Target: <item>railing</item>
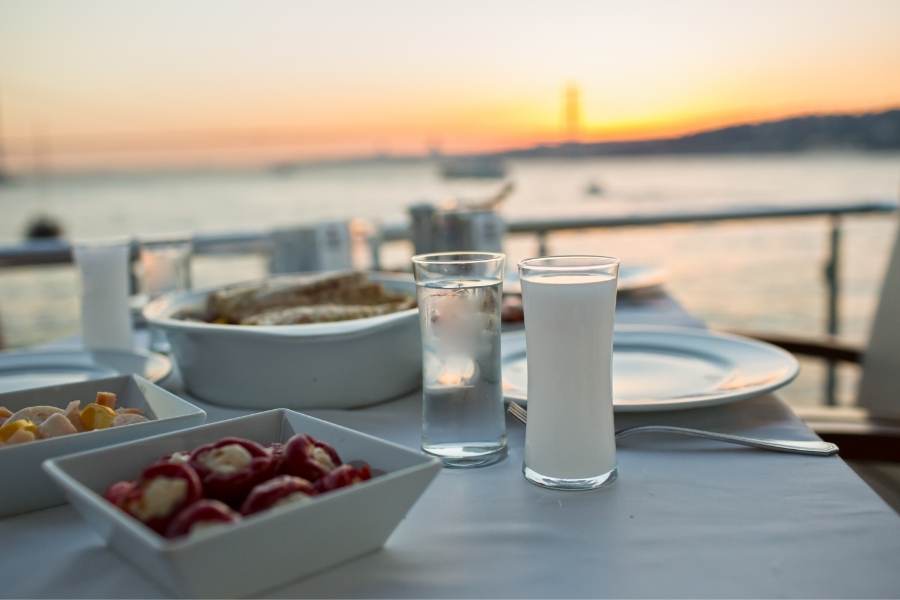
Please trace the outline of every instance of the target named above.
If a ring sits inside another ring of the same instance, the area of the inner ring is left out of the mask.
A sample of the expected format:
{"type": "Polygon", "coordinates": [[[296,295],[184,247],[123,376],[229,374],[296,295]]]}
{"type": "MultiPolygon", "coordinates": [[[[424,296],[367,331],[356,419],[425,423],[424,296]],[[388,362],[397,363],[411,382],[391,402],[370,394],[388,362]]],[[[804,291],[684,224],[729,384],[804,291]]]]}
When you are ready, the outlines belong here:
{"type": "MultiPolygon", "coordinates": [[[[200,255],[270,253],[272,246],[269,230],[250,231],[207,234],[198,233],[189,238],[176,236],[142,238],[132,240],[133,257],[137,255],[137,251],[141,244],[167,243],[175,241],[191,241],[193,245],[193,253],[200,255]]],[[[14,245],[0,246],[0,268],[62,264],[72,263],[72,245],[66,240],[36,240],[14,245]]]]}
{"type": "MultiPolygon", "coordinates": [[[[827,333],[834,336],[840,332],[840,291],[839,268],[841,256],[842,217],[849,215],[878,214],[894,213],[899,207],[894,201],[875,201],[834,204],[810,204],[794,206],[727,208],[702,211],[676,211],[647,214],[580,216],[552,218],[531,218],[506,220],[507,234],[530,234],[537,235],[539,254],[548,255],[548,234],[556,231],[630,227],[772,219],[789,219],[819,217],[829,217],[828,255],[824,267],[824,273],[827,289],[826,299],[827,333]]],[[[269,230],[208,234],[194,234],[191,239],[195,254],[203,255],[218,254],[269,253],[272,247],[269,230]]],[[[71,263],[71,247],[67,241],[49,241],[35,241],[0,247],[0,267],[30,266],[71,263]]],[[[374,269],[381,266],[381,245],[386,242],[409,240],[411,233],[408,225],[385,225],[369,237],[374,269]]],[[[824,398],[828,404],[835,404],[836,373],[834,364],[829,364],[824,398]]],[[[132,243],[136,255],[139,243],[167,242],[177,238],[143,238],[132,243]]]]}

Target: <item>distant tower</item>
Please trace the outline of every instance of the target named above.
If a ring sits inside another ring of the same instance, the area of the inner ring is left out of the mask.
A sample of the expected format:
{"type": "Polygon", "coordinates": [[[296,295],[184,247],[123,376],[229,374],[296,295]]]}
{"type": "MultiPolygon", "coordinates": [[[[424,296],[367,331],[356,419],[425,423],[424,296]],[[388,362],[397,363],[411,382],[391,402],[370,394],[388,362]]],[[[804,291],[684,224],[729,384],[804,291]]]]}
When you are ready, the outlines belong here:
{"type": "Polygon", "coordinates": [[[577,141],[580,135],[581,123],[580,91],[576,84],[571,83],[566,86],[564,93],[564,124],[566,141],[577,141]]]}
{"type": "Polygon", "coordinates": [[[2,110],[0,110],[0,184],[1,184],[9,179],[9,176],[5,173],[4,168],[3,140],[2,119],[2,110]]]}

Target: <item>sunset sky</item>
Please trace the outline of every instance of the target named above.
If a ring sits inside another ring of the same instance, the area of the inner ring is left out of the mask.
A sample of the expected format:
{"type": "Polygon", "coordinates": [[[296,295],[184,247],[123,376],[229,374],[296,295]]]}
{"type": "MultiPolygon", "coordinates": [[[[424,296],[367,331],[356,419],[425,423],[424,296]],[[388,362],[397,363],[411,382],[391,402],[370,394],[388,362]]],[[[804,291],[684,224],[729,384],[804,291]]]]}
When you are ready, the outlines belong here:
{"type": "Polygon", "coordinates": [[[434,144],[449,152],[502,148],[563,139],[563,87],[574,81],[581,91],[582,140],[654,137],[739,122],[813,112],[873,110],[900,105],[900,0],[696,1],[381,1],[77,0],[0,0],[0,124],[9,166],[27,170],[38,146],[59,165],[77,167],[259,161],[291,157],[330,157],[383,151],[420,153],[434,144]]]}

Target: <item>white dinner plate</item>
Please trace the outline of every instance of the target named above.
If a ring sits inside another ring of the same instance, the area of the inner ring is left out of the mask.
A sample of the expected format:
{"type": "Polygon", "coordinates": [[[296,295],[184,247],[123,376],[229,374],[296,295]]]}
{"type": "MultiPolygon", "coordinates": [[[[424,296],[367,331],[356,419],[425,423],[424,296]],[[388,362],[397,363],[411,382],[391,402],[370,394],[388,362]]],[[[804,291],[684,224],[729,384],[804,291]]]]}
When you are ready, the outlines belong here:
{"type": "Polygon", "coordinates": [[[172,366],[170,359],[160,354],[138,351],[125,351],[113,350],[91,351],[80,349],[68,350],[40,350],[0,353],[0,392],[5,392],[103,378],[118,375],[139,375],[154,383],[162,380],[170,373],[172,366]]]}
{"type": "MultiPolygon", "coordinates": [[[[665,282],[665,274],[663,269],[653,266],[621,266],[619,273],[617,289],[621,293],[627,293],[645,290],[660,286],[665,282]]],[[[503,292],[509,294],[521,294],[521,283],[517,272],[505,274],[503,285],[503,292]]]]}
{"type": "MultiPolygon", "coordinates": [[[[613,391],[615,411],[628,412],[688,409],[733,402],[766,393],[785,385],[794,379],[799,369],[798,363],[792,355],[772,345],[737,336],[711,332],[703,329],[645,326],[622,326],[615,329],[613,364],[613,391]]],[[[502,344],[503,394],[510,399],[527,402],[527,371],[524,331],[503,335],[502,344]]]]}

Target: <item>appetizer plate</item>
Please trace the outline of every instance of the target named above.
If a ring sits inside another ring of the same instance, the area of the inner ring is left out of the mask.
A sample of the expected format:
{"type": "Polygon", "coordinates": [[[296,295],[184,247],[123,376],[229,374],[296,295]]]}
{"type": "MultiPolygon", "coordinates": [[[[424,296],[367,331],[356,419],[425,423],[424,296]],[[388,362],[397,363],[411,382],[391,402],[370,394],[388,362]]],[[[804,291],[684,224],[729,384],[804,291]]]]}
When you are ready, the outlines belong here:
{"type": "Polygon", "coordinates": [[[259,413],[108,448],[47,461],[43,466],[75,507],[116,552],[169,591],[182,596],[234,597],[257,593],[316,572],[380,548],[442,467],[438,460],[384,440],[284,409],[259,413]],[[158,457],[235,435],[263,443],[282,442],[301,431],[332,445],[346,461],[364,460],[373,467],[374,479],[323,495],[305,503],[278,506],[236,523],[198,531],[184,538],[165,539],[106,501],[101,495],[112,482],[132,478],[158,457]]]}
{"type": "MultiPolygon", "coordinates": [[[[613,362],[613,393],[615,411],[628,412],[688,409],[728,403],[770,392],[789,383],[798,373],[799,365],[792,355],[772,345],[738,336],[715,333],[703,329],[664,327],[620,326],[615,328],[613,362]]],[[[511,400],[527,401],[527,366],[524,332],[516,332],[502,337],[504,395],[511,400]]]]}
{"type": "MultiPolygon", "coordinates": [[[[14,411],[30,406],[49,405],[64,409],[71,400],[93,401],[98,391],[115,392],[118,397],[118,406],[138,408],[151,420],[146,422],[40,440],[21,444],[0,447],[0,470],[6,483],[0,486],[0,517],[43,508],[63,503],[65,497],[40,468],[41,463],[46,459],[109,445],[205,423],[206,413],[202,410],[139,376],[130,375],[0,394],[0,405],[14,411]]],[[[100,464],[98,470],[104,470],[100,464]]]]}
{"type": "MultiPolygon", "coordinates": [[[[624,266],[620,268],[617,286],[618,293],[629,293],[648,290],[662,285],[665,281],[665,273],[663,269],[653,266],[624,266]]],[[[517,272],[506,273],[503,285],[503,292],[509,294],[521,294],[521,282],[517,272]]]]}
{"type": "MultiPolygon", "coordinates": [[[[163,296],[147,305],[144,314],[151,327],[157,327],[165,332],[186,388],[190,394],[213,404],[259,410],[283,407],[298,409],[323,408],[355,408],[397,397],[415,390],[421,383],[421,348],[417,308],[381,316],[329,323],[270,326],[221,325],[173,318],[180,311],[203,307],[210,290],[163,296]]],[[[410,276],[370,273],[370,280],[380,282],[390,289],[415,294],[415,284],[410,276]]]]}
{"type": "Polygon", "coordinates": [[[0,353],[0,393],[22,389],[89,380],[117,375],[139,375],[154,383],[161,381],[171,372],[172,364],[168,358],[160,354],[138,351],[101,350],[91,351],[80,349],[68,350],[42,350],[0,353]]]}

